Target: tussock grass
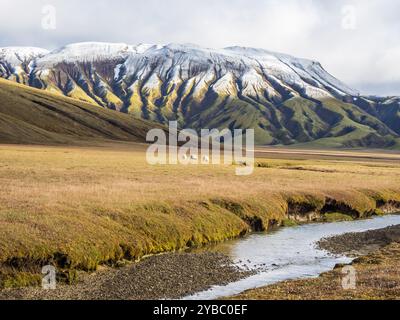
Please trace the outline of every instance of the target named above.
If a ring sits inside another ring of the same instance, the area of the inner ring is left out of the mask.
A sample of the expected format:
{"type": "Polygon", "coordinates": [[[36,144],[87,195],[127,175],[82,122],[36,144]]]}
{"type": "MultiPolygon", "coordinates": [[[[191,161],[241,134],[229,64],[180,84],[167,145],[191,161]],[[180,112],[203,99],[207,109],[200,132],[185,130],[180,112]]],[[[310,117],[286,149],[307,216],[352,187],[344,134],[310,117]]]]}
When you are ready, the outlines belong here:
{"type": "Polygon", "coordinates": [[[137,260],[146,255],[178,250],[237,237],[252,230],[261,231],[277,225],[288,225],[295,218],[313,212],[322,217],[326,212],[337,212],[357,218],[364,217],[393,209],[400,204],[400,164],[394,160],[390,162],[368,161],[314,160],[260,159],[269,166],[256,167],[253,175],[246,177],[235,176],[234,165],[164,166],[149,166],[145,160],[144,147],[137,145],[131,147],[112,147],[104,148],[62,147],[0,146],[0,286],[10,286],[36,284],[41,265],[50,263],[55,264],[67,282],[75,281],[77,270],[96,270],[100,263],[114,265],[123,260],[137,260]],[[291,170],[290,167],[300,167],[312,170],[291,170]]]}

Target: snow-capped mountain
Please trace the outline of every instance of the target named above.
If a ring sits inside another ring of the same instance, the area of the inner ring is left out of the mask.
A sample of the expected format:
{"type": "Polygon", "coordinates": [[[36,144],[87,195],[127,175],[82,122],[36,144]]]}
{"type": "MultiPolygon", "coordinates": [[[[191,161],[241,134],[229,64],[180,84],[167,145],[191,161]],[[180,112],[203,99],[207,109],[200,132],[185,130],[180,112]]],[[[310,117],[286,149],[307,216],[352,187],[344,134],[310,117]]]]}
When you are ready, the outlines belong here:
{"type": "Polygon", "coordinates": [[[359,129],[367,135],[380,131],[381,135],[394,134],[393,130],[362,109],[362,105],[386,104],[359,97],[358,92],[350,88],[329,74],[318,62],[260,49],[233,47],[221,49],[209,49],[190,44],[149,45],[145,44],[134,45],[107,43],[80,43],[69,45],[50,52],[35,48],[0,48],[0,76],[4,78],[120,111],[132,113],[140,117],[164,123],[177,119],[182,127],[202,128],[206,127],[255,128],[258,142],[267,144],[305,142],[342,133],[357,135],[359,129]],[[366,120],[376,128],[371,130],[362,126],[366,120]],[[347,109],[350,102],[355,107],[351,114],[347,109]],[[366,113],[364,117],[357,113],[366,113]]]}
{"type": "MultiPolygon", "coordinates": [[[[318,62],[270,52],[265,50],[237,47],[232,47],[218,50],[203,48],[193,45],[143,45],[134,46],[125,44],[103,43],[77,43],[49,52],[43,49],[10,47],[0,49],[0,58],[3,77],[14,75],[30,76],[32,83],[42,82],[45,89],[51,88],[57,71],[64,73],[67,82],[71,81],[67,91],[57,85],[58,89],[65,94],[74,96],[74,90],[83,89],[84,85],[109,89],[108,86],[120,86],[133,90],[139,84],[149,90],[159,90],[161,86],[167,87],[182,85],[194,87],[194,93],[198,94],[209,89],[221,94],[243,94],[247,96],[263,96],[267,99],[278,100],[282,99],[282,93],[295,96],[304,95],[312,98],[329,97],[341,95],[356,95],[357,93],[327,73],[318,62]],[[67,65],[74,70],[64,70],[67,65]]],[[[90,92],[84,90],[89,97],[85,97],[90,101],[97,100],[100,104],[110,106],[111,102],[90,92]]]]}
{"type": "Polygon", "coordinates": [[[23,83],[27,82],[27,76],[32,72],[31,64],[36,59],[45,56],[49,51],[44,49],[32,47],[7,47],[3,48],[0,48],[0,75],[1,77],[23,83]]]}

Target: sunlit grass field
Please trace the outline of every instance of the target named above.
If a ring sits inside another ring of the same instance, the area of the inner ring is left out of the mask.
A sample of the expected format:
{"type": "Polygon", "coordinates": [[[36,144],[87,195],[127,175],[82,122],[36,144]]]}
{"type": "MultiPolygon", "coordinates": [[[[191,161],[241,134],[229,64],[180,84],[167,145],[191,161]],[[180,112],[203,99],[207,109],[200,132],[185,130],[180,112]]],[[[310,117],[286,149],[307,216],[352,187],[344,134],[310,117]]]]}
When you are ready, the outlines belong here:
{"type": "Polygon", "coordinates": [[[107,263],[112,265],[121,260],[137,260],[145,255],[181,249],[236,237],[252,230],[263,230],[312,211],[324,213],[324,209],[339,211],[357,218],[381,213],[384,205],[400,203],[400,156],[395,154],[359,153],[331,154],[328,159],[305,153],[294,155],[284,151],[257,152],[256,168],[251,176],[235,176],[235,165],[148,165],[145,156],[146,145],[119,144],[93,148],[77,147],[53,147],[10,145],[0,145],[0,286],[10,286],[34,284],[41,280],[40,267],[50,262],[65,270],[67,280],[73,279],[72,270],[95,270],[99,264],[107,263]],[[325,206],[333,198],[336,208],[325,206]]]}

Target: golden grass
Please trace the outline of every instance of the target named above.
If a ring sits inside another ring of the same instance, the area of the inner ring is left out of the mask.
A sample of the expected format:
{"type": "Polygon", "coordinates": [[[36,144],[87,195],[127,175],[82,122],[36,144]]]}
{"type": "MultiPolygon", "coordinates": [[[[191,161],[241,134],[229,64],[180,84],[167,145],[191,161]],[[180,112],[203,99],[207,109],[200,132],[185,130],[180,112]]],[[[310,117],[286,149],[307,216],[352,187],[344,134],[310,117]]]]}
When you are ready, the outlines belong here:
{"type": "Polygon", "coordinates": [[[248,231],[251,226],[266,230],[269,225],[287,223],[288,214],[291,209],[306,205],[307,209],[318,211],[324,206],[327,198],[331,198],[353,210],[359,217],[375,213],[377,206],[392,200],[400,202],[400,165],[397,161],[362,160],[344,161],[340,157],[330,160],[289,160],[261,158],[256,161],[259,165],[252,176],[236,176],[233,165],[150,166],[145,162],[144,146],[138,145],[118,147],[88,148],[23,146],[3,145],[0,149],[0,269],[8,277],[10,268],[19,272],[37,272],[37,267],[50,261],[62,269],[73,269],[94,270],[99,263],[113,263],[121,259],[138,259],[144,255],[180,249],[235,237],[248,231]]]}

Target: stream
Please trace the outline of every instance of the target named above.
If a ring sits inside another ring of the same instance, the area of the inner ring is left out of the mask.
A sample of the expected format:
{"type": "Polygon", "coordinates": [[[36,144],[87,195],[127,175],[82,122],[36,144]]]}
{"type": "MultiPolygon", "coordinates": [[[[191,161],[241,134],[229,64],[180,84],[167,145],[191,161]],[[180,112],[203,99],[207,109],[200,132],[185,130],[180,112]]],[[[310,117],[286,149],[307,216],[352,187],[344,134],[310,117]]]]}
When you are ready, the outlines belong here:
{"type": "Polygon", "coordinates": [[[316,247],[316,242],[323,238],[350,232],[361,232],[400,224],[400,215],[388,215],[381,217],[375,217],[370,219],[347,222],[321,223],[314,223],[291,227],[282,228],[270,233],[254,233],[240,239],[223,243],[206,249],[224,253],[230,257],[234,263],[245,270],[257,270],[256,274],[247,278],[221,286],[215,286],[206,291],[197,293],[183,299],[193,299],[208,300],[238,294],[246,290],[267,285],[286,280],[293,279],[317,277],[322,273],[333,269],[337,263],[350,263],[353,259],[345,256],[335,256],[316,247]]]}

